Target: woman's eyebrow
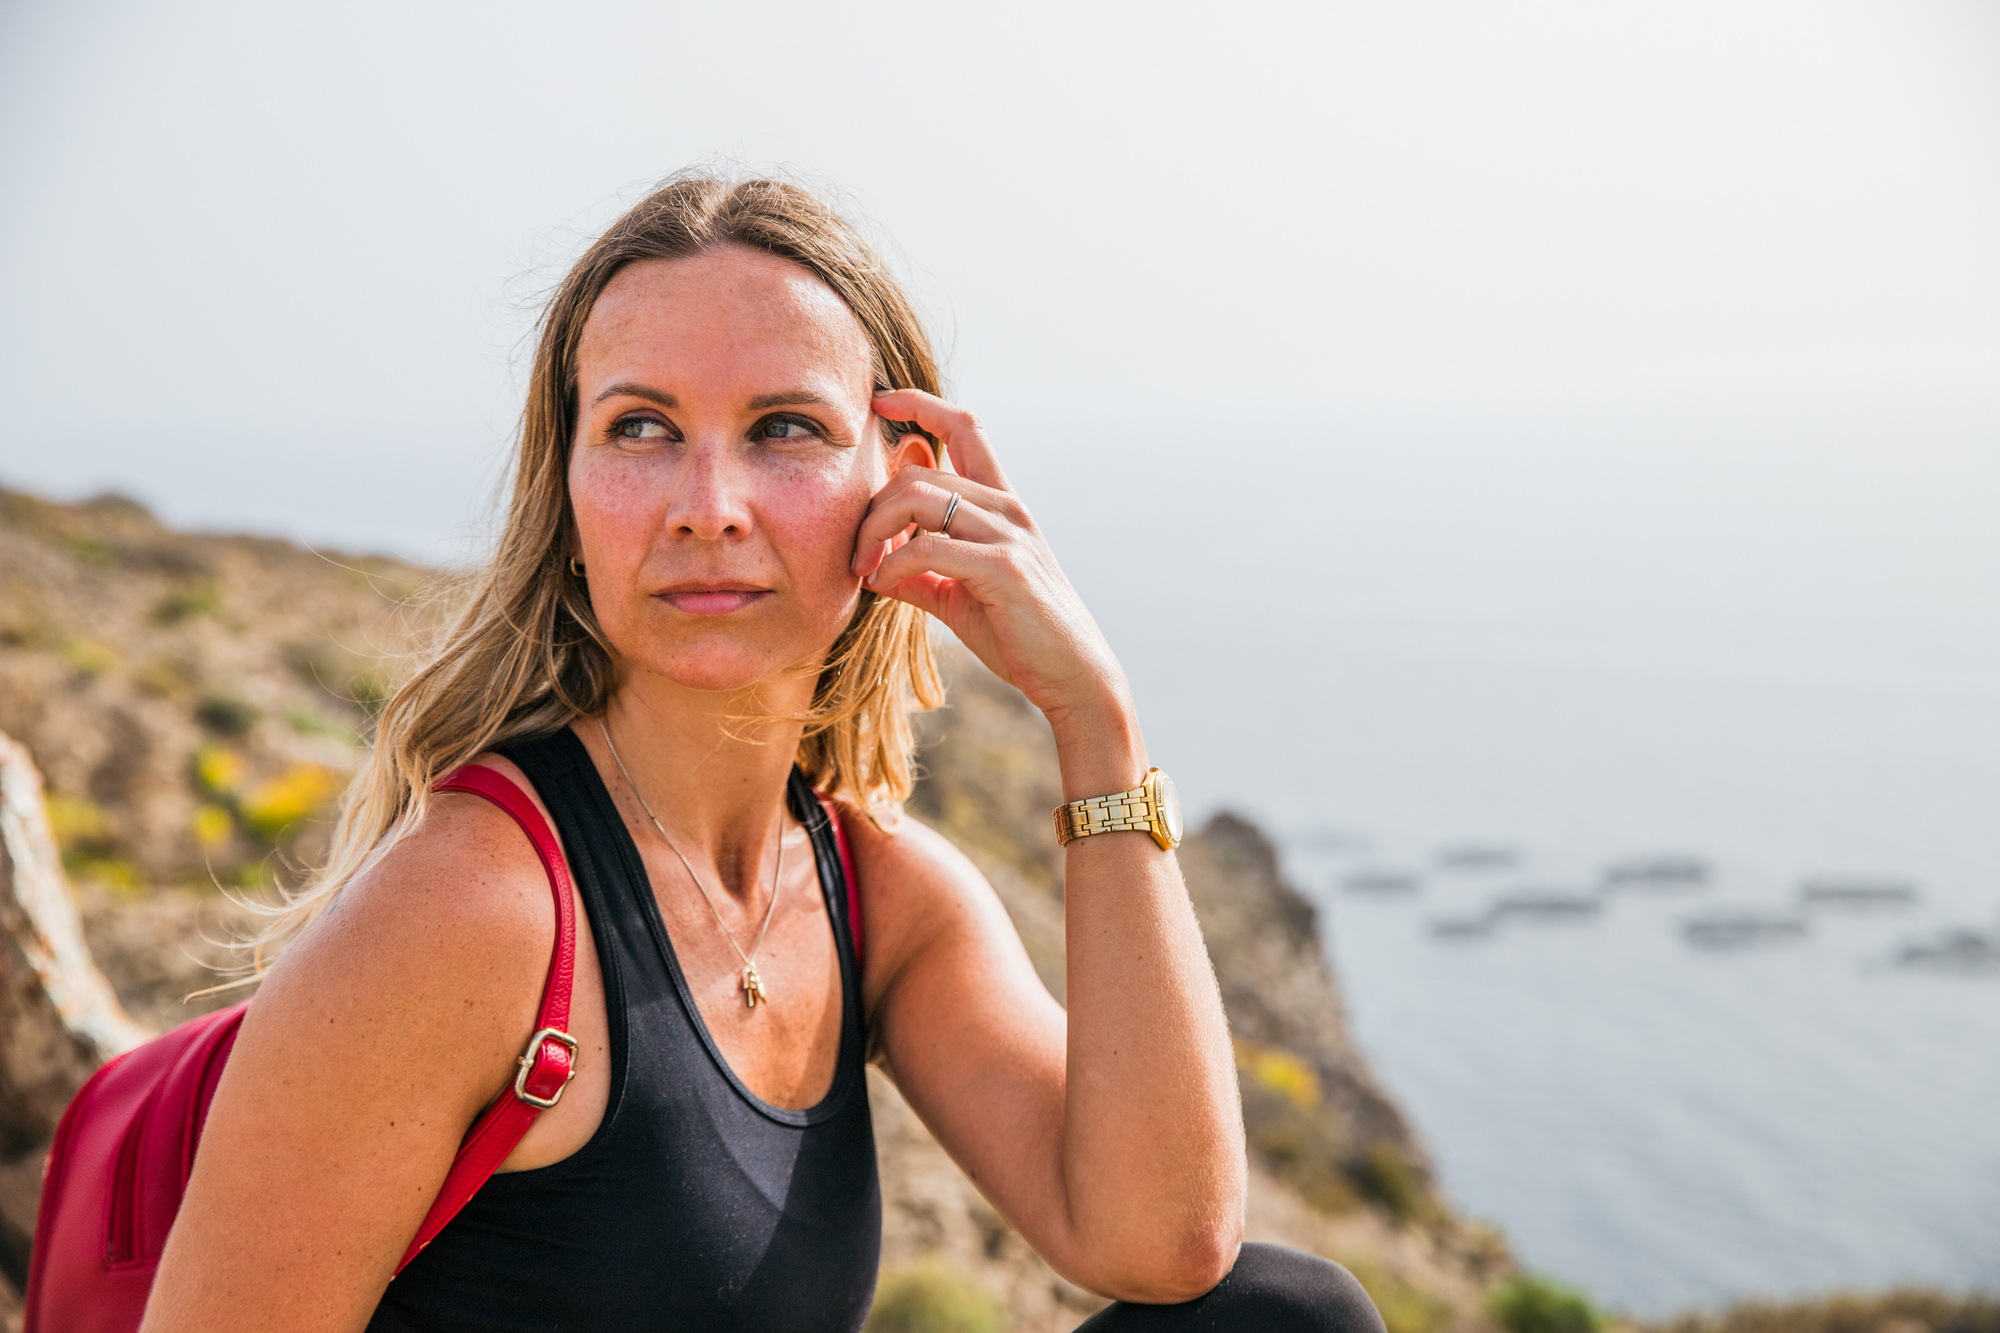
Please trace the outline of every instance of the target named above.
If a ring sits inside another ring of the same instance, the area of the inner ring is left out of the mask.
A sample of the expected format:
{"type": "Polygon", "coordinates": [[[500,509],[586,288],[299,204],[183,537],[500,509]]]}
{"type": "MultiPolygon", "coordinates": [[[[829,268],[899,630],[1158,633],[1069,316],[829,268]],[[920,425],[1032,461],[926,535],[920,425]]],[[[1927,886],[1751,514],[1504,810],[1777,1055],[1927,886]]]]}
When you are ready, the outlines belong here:
{"type": "Polygon", "coordinates": [[[752,411],[771,407],[782,406],[816,405],[832,408],[839,406],[823,395],[807,389],[796,389],[758,395],[748,400],[747,407],[752,411]]]}
{"type": "Polygon", "coordinates": [[[638,383],[620,382],[608,386],[593,398],[591,406],[595,406],[610,398],[623,395],[637,397],[669,409],[678,409],[678,401],[674,396],[638,383]]]}

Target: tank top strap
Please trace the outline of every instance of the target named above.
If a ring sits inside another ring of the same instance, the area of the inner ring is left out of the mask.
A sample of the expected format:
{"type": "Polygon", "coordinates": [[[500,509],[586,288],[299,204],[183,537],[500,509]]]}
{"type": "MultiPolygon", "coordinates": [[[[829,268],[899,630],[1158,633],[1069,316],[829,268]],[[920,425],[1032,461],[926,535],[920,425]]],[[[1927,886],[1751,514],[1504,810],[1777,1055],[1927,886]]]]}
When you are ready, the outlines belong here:
{"type": "Polygon", "coordinates": [[[814,850],[819,877],[835,920],[837,941],[858,976],[862,960],[863,925],[851,849],[834,807],[819,795],[799,768],[793,767],[788,789],[788,807],[809,834],[814,850]]]}

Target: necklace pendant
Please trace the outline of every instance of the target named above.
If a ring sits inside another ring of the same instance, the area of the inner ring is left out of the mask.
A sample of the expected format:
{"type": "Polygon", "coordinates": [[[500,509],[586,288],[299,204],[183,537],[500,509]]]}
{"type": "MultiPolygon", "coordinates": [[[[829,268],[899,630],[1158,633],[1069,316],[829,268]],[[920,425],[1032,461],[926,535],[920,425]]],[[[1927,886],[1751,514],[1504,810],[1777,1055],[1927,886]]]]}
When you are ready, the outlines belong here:
{"type": "Polygon", "coordinates": [[[746,964],[738,987],[745,993],[746,1006],[754,1009],[758,1003],[770,1004],[770,997],[754,964],[746,964]]]}

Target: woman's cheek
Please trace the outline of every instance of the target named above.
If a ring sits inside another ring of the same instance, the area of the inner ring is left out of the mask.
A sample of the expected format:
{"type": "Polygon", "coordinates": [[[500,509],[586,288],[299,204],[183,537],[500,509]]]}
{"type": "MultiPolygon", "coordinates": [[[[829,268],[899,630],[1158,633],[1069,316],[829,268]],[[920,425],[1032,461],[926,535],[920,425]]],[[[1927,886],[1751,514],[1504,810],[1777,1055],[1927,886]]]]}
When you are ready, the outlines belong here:
{"type": "Polygon", "coordinates": [[[587,551],[596,553],[594,558],[603,563],[620,564],[619,551],[636,544],[630,563],[642,561],[648,536],[655,525],[650,511],[658,498],[654,488],[636,484],[630,468],[617,466],[633,460],[605,459],[592,450],[580,450],[573,459],[570,474],[571,501],[581,539],[587,551]]]}
{"type": "Polygon", "coordinates": [[[814,596],[848,599],[858,591],[858,581],[851,570],[858,531],[873,495],[865,476],[828,478],[822,485],[788,488],[786,494],[772,497],[774,502],[765,517],[775,542],[783,551],[783,563],[801,585],[811,585],[814,596]]]}
{"type": "Polygon", "coordinates": [[[867,505],[865,496],[858,504],[842,490],[809,495],[790,496],[772,518],[781,528],[783,545],[801,557],[793,567],[801,573],[808,571],[816,583],[832,576],[844,575],[850,567],[854,540],[867,505]]]}

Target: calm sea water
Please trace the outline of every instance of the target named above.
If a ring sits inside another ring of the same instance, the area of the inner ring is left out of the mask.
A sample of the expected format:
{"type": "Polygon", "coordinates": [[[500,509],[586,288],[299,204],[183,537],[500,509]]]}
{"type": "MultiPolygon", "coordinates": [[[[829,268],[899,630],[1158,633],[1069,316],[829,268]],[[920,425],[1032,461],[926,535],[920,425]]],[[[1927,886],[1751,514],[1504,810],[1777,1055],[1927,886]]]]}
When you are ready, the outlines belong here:
{"type": "Polygon", "coordinates": [[[1448,1191],[1463,1208],[1502,1223],[1526,1262],[1645,1315],[1732,1297],[1913,1281],[2000,1289],[2000,975],[1936,975],[1894,965],[1903,945],[1960,925],[2000,934],[2000,699],[1725,679],[1690,680],[1366,654],[1332,654],[1326,670],[1359,697],[1329,775],[1325,824],[1294,823],[1285,842],[1293,875],[1321,902],[1358,1036],[1435,1151],[1448,1191]],[[1601,912],[1575,920],[1504,919],[1488,938],[1437,938],[1430,923],[1470,915],[1522,887],[1602,898],[1601,912]],[[1799,909],[1799,880],[1829,871],[1894,876],[1920,886],[1917,906],[1860,913],[1799,909]],[[1705,890],[1596,894],[1602,866],[1623,857],[1666,852],[1699,855],[1714,867],[1705,890]],[[1737,913],[1804,920],[1805,934],[1734,949],[1700,948],[1685,937],[1687,922],[1737,913]],[[1512,868],[1441,869],[1438,853],[1468,839],[1518,851],[1512,868]],[[1413,893],[1340,891],[1361,867],[1414,873],[1413,893]]]}
{"type": "Polygon", "coordinates": [[[1501,1224],[1525,1263],[1644,1316],[1734,1299],[1913,1281],[2000,1290],[2000,976],[1942,975],[1895,965],[1902,948],[1958,927],[2000,936],[2000,536],[2000,413],[1987,414],[1980,439],[1920,450],[1879,419],[1726,430],[1711,421],[1496,436],[1491,424],[1450,445],[1377,423],[1343,422],[1344,447],[1259,469],[1228,432],[1180,449],[1178,485],[1117,462],[1083,465],[1090,505],[1059,495],[1044,507],[1068,564],[1134,675],[1154,752],[1199,808],[1240,807],[1279,833],[1292,877],[1318,901],[1359,1039],[1435,1154],[1446,1191],[1464,1210],[1501,1224]],[[1601,910],[1567,920],[1511,918],[1486,938],[1438,939],[1431,926],[1528,890],[1601,899],[1601,910]],[[1801,911],[1800,881],[1819,874],[1891,877],[1917,886],[1914,905],[1868,912],[1801,911]],[[1708,884],[1678,893],[1598,892],[1607,863],[1663,854],[1702,859],[1708,884]],[[1803,925],[1746,948],[1699,947],[1688,923],[1738,913],[1803,925]],[[1405,892],[1342,890],[1360,872],[1409,875],[1405,892]],[[1510,865],[1441,865],[1468,845],[1510,865]]]}

